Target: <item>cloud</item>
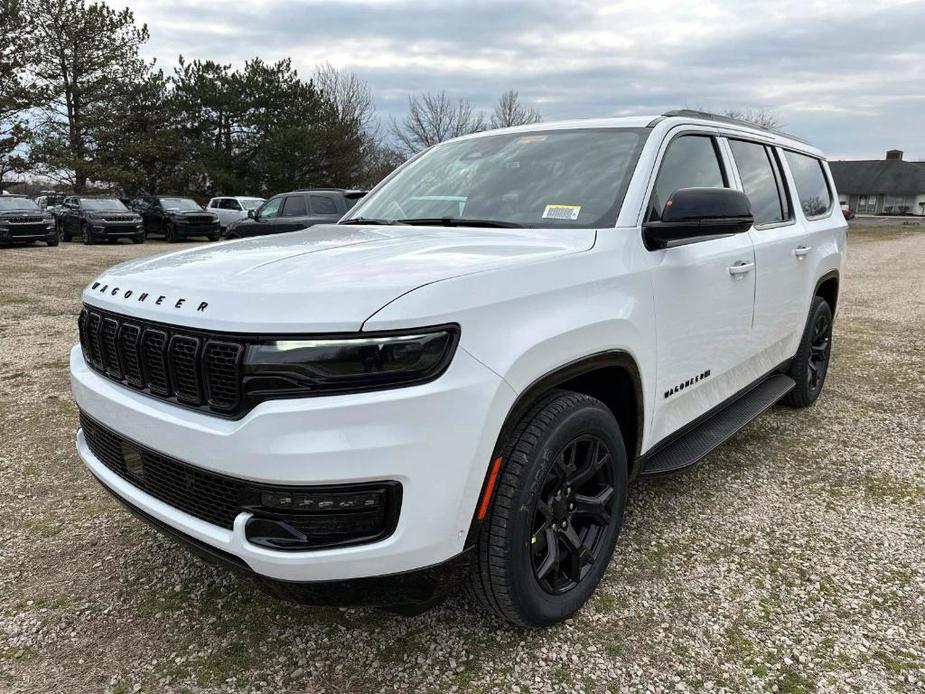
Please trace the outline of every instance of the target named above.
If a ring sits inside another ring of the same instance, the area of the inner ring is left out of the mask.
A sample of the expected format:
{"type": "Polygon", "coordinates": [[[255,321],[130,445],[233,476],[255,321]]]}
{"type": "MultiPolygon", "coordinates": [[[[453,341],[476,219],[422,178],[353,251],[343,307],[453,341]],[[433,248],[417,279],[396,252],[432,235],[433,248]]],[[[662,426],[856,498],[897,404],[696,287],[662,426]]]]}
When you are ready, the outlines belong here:
{"type": "Polygon", "coordinates": [[[178,54],[239,64],[256,54],[269,61],[289,56],[304,75],[322,60],[352,70],[370,83],[383,116],[401,116],[409,93],[442,89],[488,110],[501,92],[513,86],[548,119],[651,113],[681,106],[771,108],[791,131],[814,142],[834,157],[879,157],[886,148],[897,147],[925,159],[925,31],[925,2],[902,0],[824,2],[820,0],[741,1],[633,0],[614,2],[555,0],[542,1],[402,2],[395,0],[340,0],[336,3],[259,0],[214,2],[166,0],[130,0],[138,19],[148,23],[152,37],[146,52],[166,68],[174,65],[178,54]]]}

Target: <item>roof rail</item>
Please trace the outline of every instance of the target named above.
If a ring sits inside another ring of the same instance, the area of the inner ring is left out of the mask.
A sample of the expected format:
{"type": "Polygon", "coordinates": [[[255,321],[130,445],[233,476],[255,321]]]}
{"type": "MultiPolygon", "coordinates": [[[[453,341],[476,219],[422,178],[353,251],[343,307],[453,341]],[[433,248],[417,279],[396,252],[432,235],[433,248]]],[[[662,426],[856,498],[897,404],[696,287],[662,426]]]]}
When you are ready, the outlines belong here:
{"type": "Polygon", "coordinates": [[[691,109],[681,109],[664,112],[661,117],[679,117],[694,118],[747,127],[786,137],[793,140],[809,144],[806,140],[775,129],[746,120],[709,112],[702,111],[691,109]]]}

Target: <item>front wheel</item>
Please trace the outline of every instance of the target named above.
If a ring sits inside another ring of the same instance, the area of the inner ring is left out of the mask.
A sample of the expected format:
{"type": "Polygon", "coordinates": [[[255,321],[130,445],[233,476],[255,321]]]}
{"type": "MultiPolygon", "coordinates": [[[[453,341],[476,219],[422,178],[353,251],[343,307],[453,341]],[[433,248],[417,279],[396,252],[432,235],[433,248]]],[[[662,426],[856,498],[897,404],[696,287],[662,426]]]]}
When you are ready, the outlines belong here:
{"type": "Polygon", "coordinates": [[[59,220],[56,224],[59,236],[63,241],[68,242],[72,241],[72,237],[69,231],[67,231],[66,227],[63,222],[59,220]]]}
{"type": "Polygon", "coordinates": [[[798,350],[791,364],[788,374],[796,382],[796,386],[782,399],[782,404],[797,408],[803,408],[812,405],[821,393],[826,377],[830,359],[832,344],[833,317],[830,305],[821,297],[815,296],[811,304],[809,315],[798,350]]]}
{"type": "Polygon", "coordinates": [[[91,231],[89,225],[85,224],[81,224],[81,240],[84,245],[95,245],[96,240],[93,236],[91,231]]]}
{"type": "Polygon", "coordinates": [[[600,400],[571,391],[555,391],[538,402],[520,420],[502,449],[502,466],[492,501],[480,533],[471,586],[480,601],[499,616],[519,626],[545,626],[566,619],[583,606],[598,585],[609,563],[623,520],[627,489],[626,453],[619,425],[611,412],[600,400]]]}
{"type": "Polygon", "coordinates": [[[165,238],[168,243],[176,243],[179,239],[176,229],[175,225],[171,223],[167,223],[165,227],[165,238]]]}

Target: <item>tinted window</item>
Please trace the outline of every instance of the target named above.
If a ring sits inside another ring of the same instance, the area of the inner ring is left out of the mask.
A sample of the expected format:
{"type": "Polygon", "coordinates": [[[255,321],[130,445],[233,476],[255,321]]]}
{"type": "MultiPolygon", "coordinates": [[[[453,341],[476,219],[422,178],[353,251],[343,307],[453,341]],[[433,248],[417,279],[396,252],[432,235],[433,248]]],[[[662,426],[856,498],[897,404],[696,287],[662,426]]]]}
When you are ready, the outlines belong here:
{"type": "Polygon", "coordinates": [[[330,198],[324,196],[310,195],[310,201],[313,214],[326,215],[333,215],[337,214],[337,208],[335,202],[330,198]]]}
{"type": "Polygon", "coordinates": [[[241,209],[239,204],[237,200],[231,198],[227,198],[222,200],[220,207],[222,209],[239,211],[241,209]]]}
{"type": "Polygon", "coordinates": [[[788,151],[785,154],[790,168],[804,214],[808,217],[819,216],[827,213],[831,207],[832,201],[831,195],[821,163],[817,158],[788,151]]]}
{"type": "Polygon", "coordinates": [[[755,225],[777,223],[785,220],[784,209],[781,202],[777,180],[769,151],[764,145],[737,140],[730,140],[734,158],[744,190],[750,201],[755,225]]]}
{"type": "Polygon", "coordinates": [[[221,207],[222,200],[218,199],[211,199],[208,205],[208,208],[212,209],[216,209],[221,207]]]}
{"type": "Polygon", "coordinates": [[[308,216],[305,197],[302,195],[295,195],[286,197],[281,217],[301,217],[308,216]]]}
{"type": "Polygon", "coordinates": [[[89,198],[87,199],[82,199],[82,208],[89,210],[122,211],[128,211],[124,204],[120,200],[112,198],[89,198]]]}
{"type": "Polygon", "coordinates": [[[447,200],[461,201],[453,214],[463,225],[466,219],[491,221],[539,228],[589,228],[613,226],[641,148],[648,131],[631,129],[576,129],[493,134],[438,144],[401,168],[378,190],[365,198],[351,210],[351,216],[378,219],[434,218],[446,216],[447,200]]]}
{"type": "Polygon", "coordinates": [[[706,187],[725,188],[727,184],[713,138],[705,136],[682,136],[672,141],[662,160],[651,203],[651,219],[659,219],[665,203],[674,192],[683,188],[706,187]]]}
{"type": "Polygon", "coordinates": [[[266,203],[257,213],[259,218],[264,219],[274,218],[278,217],[281,205],[283,201],[283,197],[276,197],[278,198],[273,198],[266,203]]]}

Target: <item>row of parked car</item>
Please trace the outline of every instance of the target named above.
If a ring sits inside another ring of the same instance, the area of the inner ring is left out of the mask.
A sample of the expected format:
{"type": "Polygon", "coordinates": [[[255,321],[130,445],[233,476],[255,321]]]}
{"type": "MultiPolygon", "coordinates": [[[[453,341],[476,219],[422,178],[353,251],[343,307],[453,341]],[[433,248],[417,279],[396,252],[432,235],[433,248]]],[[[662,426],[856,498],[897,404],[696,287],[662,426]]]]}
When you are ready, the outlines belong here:
{"type": "Polygon", "coordinates": [[[174,195],[144,195],[133,198],[119,198],[112,196],[45,194],[33,200],[25,195],[0,195],[0,243],[28,243],[42,240],[51,246],[78,238],[88,245],[125,238],[140,244],[151,235],[163,236],[169,243],[189,238],[204,238],[214,242],[222,238],[235,239],[300,230],[321,223],[338,221],[366,192],[331,188],[298,190],[276,195],[268,199],[245,196],[222,196],[212,198],[204,209],[193,198],[174,195]]]}

